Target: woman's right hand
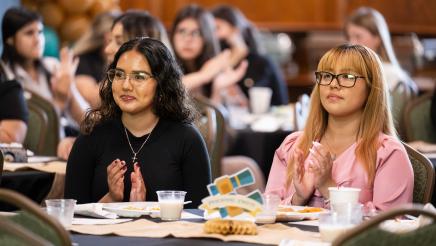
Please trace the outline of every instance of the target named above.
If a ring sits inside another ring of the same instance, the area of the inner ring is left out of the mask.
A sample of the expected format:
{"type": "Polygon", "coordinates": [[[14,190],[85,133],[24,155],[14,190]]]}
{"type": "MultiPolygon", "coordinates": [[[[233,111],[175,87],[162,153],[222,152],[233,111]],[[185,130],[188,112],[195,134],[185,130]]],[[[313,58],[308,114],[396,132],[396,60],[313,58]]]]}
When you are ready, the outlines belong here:
{"type": "Polygon", "coordinates": [[[113,202],[121,201],[123,200],[124,192],[124,180],[125,172],[127,171],[127,167],[125,161],[120,161],[119,159],[115,159],[107,168],[107,180],[109,189],[109,193],[108,194],[110,198],[113,202]]]}
{"type": "Polygon", "coordinates": [[[292,160],[293,166],[293,184],[296,191],[293,198],[293,204],[305,204],[312,195],[315,189],[315,183],[314,176],[309,172],[305,172],[304,157],[303,153],[300,149],[296,149],[293,154],[293,162],[292,160]]]}

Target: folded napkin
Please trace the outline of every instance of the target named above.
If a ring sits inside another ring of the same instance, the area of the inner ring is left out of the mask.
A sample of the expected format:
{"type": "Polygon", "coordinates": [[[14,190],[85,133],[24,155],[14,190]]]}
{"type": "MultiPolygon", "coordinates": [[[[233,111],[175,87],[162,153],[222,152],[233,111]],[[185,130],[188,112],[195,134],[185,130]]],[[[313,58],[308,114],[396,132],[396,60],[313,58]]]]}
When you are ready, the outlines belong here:
{"type": "Polygon", "coordinates": [[[118,218],[118,215],[112,212],[107,211],[103,209],[103,204],[99,203],[90,203],[86,204],[80,204],[75,206],[74,213],[77,214],[97,218],[114,219],[118,218]]]}

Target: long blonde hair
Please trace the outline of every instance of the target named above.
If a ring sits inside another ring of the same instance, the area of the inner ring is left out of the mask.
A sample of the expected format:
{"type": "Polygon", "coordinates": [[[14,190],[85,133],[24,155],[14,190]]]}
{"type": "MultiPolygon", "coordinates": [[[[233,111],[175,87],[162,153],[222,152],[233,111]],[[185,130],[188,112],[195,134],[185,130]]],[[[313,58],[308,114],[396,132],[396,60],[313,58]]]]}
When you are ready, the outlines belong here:
{"type": "MultiPolygon", "coordinates": [[[[382,71],[382,67],[381,62],[376,53],[370,49],[360,45],[344,44],[328,51],[321,59],[318,65],[318,71],[330,71],[334,68],[346,64],[346,67],[365,77],[369,92],[364,106],[362,118],[359,127],[357,136],[358,144],[356,148],[356,158],[363,164],[368,176],[368,183],[372,185],[375,174],[376,160],[377,150],[379,146],[378,140],[380,132],[396,137],[388,99],[388,91],[382,71]]],[[[321,103],[320,96],[319,85],[316,84],[311,94],[311,98],[310,109],[305,128],[296,145],[303,153],[306,158],[313,141],[320,140],[323,136],[327,128],[328,120],[328,113],[321,103]]],[[[292,182],[294,161],[292,157],[287,169],[287,188],[292,182]]]]}
{"type": "Polygon", "coordinates": [[[380,38],[381,43],[377,50],[375,50],[381,58],[384,61],[392,64],[403,83],[409,86],[412,90],[416,91],[417,90],[416,86],[413,81],[407,73],[402,69],[394,51],[392,43],[389,29],[384,17],[380,12],[372,8],[366,7],[361,7],[356,10],[350,15],[345,24],[344,28],[344,32],[348,41],[349,39],[348,34],[346,28],[349,24],[353,24],[357,26],[361,27],[369,31],[372,35],[380,38]]]}

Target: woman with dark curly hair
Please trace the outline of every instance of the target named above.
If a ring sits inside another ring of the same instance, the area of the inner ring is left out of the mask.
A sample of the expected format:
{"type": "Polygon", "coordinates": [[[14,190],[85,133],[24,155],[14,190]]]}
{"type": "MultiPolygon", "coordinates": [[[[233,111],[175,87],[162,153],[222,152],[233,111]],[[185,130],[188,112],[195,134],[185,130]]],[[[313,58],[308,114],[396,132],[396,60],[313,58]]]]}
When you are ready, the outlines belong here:
{"type": "Polygon", "coordinates": [[[107,77],[100,88],[101,106],[87,113],[82,125],[82,135],[76,140],[68,160],[66,176],[65,197],[77,199],[79,203],[157,200],[156,190],[187,190],[187,199],[193,201],[191,207],[196,207],[207,194],[206,185],[211,181],[208,155],[202,136],[191,123],[195,117],[193,108],[190,103],[181,80],[181,72],[175,60],[168,49],[162,42],[149,38],[130,40],[123,44],[116,54],[107,72],[107,77]]]}

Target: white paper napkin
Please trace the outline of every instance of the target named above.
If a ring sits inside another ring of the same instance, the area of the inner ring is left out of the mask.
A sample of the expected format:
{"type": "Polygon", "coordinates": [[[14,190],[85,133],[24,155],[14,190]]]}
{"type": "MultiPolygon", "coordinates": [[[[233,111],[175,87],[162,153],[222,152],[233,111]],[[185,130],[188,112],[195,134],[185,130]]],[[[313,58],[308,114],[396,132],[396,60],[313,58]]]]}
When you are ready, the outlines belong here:
{"type": "Polygon", "coordinates": [[[104,210],[103,209],[103,204],[99,203],[89,203],[87,204],[80,204],[75,206],[74,213],[77,214],[97,218],[114,219],[118,218],[117,214],[104,210]]]}

